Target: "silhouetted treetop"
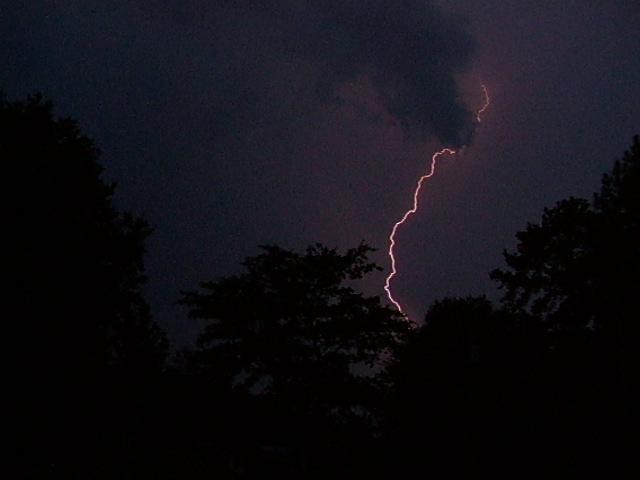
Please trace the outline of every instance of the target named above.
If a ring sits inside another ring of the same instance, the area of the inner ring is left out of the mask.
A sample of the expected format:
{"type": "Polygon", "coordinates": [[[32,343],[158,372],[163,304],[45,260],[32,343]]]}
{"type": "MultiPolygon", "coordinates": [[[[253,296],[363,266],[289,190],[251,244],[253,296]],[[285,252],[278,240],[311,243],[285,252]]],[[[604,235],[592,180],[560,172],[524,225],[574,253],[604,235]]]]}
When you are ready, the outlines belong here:
{"type": "Polygon", "coordinates": [[[114,185],[105,182],[101,176],[103,169],[98,162],[99,153],[92,140],[82,134],[75,120],[54,118],[52,103],[34,95],[25,101],[10,102],[2,98],[0,102],[0,157],[5,171],[6,185],[10,200],[9,211],[11,222],[7,236],[12,246],[12,282],[16,292],[15,300],[22,303],[21,313],[14,320],[17,342],[22,345],[23,361],[31,363],[42,361],[52,368],[60,361],[58,373],[71,372],[79,368],[103,368],[112,365],[146,368],[143,364],[160,366],[166,347],[164,338],[150,318],[148,307],[142,296],[141,288],[145,281],[143,260],[144,242],[151,229],[142,218],[117,210],[113,204],[114,185]]]}
{"type": "Polygon", "coordinates": [[[529,224],[526,230],[517,234],[518,242],[516,253],[504,253],[508,269],[492,271],[492,276],[505,289],[504,304],[511,311],[527,316],[543,328],[545,337],[544,347],[539,354],[546,364],[540,368],[546,378],[542,388],[553,390],[560,402],[547,407],[558,414],[558,430],[575,441],[575,451],[585,466],[593,460],[614,466],[614,458],[623,458],[627,453],[614,450],[632,437],[631,420],[636,409],[630,392],[638,389],[637,346],[639,339],[640,295],[640,144],[636,136],[632,146],[603,178],[601,188],[592,201],[572,198],[544,211],[540,224],[529,224]],[[602,438],[611,438],[620,443],[604,443],[602,438]]]}
{"type": "Polygon", "coordinates": [[[510,271],[495,270],[492,274],[492,278],[497,279],[506,290],[504,300],[517,308],[530,308],[533,313],[548,312],[559,307],[560,302],[576,282],[579,274],[587,269],[593,247],[589,233],[596,225],[596,217],[589,203],[584,199],[571,198],[557,203],[555,207],[545,209],[540,224],[529,224],[526,230],[517,234],[518,244],[516,253],[504,252],[505,259],[510,271]]]}
{"type": "Polygon", "coordinates": [[[139,425],[147,421],[141,414],[143,403],[149,404],[146,390],[163,372],[167,346],[164,335],[153,321],[142,293],[144,282],[144,243],[151,230],[145,220],[130,213],[118,210],[113,203],[114,185],[103,181],[98,151],[91,139],[83,135],[75,121],[54,117],[52,104],[37,96],[11,103],[0,96],[0,158],[4,172],[4,186],[9,221],[3,234],[9,245],[9,260],[4,271],[9,287],[9,306],[5,305],[3,319],[10,364],[11,419],[15,421],[10,436],[23,478],[112,478],[111,470],[123,469],[126,444],[132,445],[139,425]]]}
{"type": "Polygon", "coordinates": [[[625,152],[622,159],[616,161],[611,173],[603,175],[601,190],[595,195],[594,204],[597,211],[610,215],[629,217],[625,220],[631,228],[637,229],[640,222],[640,190],[638,186],[640,182],[640,137],[635,135],[632,145],[629,150],[625,152]]]}
{"type": "Polygon", "coordinates": [[[504,252],[508,269],[492,271],[492,276],[505,290],[504,301],[513,308],[526,310],[551,322],[560,321],[564,327],[591,325],[598,328],[607,323],[615,323],[614,318],[627,317],[630,311],[635,310],[635,298],[640,292],[640,148],[637,136],[631,148],[620,161],[616,162],[611,173],[604,176],[601,189],[592,202],[582,199],[572,198],[560,202],[553,208],[545,209],[540,224],[528,224],[527,230],[517,233],[518,243],[516,253],[504,252]]]}
{"type": "Polygon", "coordinates": [[[372,366],[379,360],[382,353],[396,345],[408,328],[406,321],[393,310],[381,304],[379,297],[366,297],[354,290],[350,284],[378,267],[366,259],[372,249],[364,244],[343,253],[316,243],[301,254],[275,246],[264,246],[260,255],[246,259],[244,273],[201,284],[201,291],[184,293],[181,303],[187,306],[191,317],[210,320],[199,339],[198,365],[203,370],[216,373],[237,390],[278,397],[297,398],[301,406],[317,403],[346,401],[350,389],[357,388],[358,380],[351,370],[355,364],[362,363],[372,366]]]}

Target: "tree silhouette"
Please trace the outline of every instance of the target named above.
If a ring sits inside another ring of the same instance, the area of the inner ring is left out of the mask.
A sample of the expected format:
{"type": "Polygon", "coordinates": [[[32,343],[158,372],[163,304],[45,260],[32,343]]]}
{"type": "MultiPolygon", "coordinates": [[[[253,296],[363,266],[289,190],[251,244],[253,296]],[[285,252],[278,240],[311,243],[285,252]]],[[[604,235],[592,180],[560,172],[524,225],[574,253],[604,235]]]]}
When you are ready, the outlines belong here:
{"type": "MultiPolygon", "coordinates": [[[[58,361],[66,363],[58,367],[76,369],[80,364],[84,368],[99,369],[114,365],[142,368],[142,363],[162,363],[164,353],[164,339],[149,317],[149,311],[140,291],[145,281],[143,263],[144,241],[151,231],[144,219],[116,211],[112,201],[115,186],[101,180],[102,168],[97,161],[99,153],[90,139],[82,135],[73,119],[53,119],[52,104],[35,95],[24,102],[0,102],[0,147],[10,194],[12,261],[16,268],[13,279],[24,320],[14,322],[23,331],[19,338],[25,342],[20,349],[34,345],[29,355],[46,358],[49,366],[58,361]]],[[[26,356],[21,363],[30,361],[26,356]]]]}
{"type": "MultiPolygon", "coordinates": [[[[208,378],[223,384],[226,389],[272,406],[269,417],[276,419],[264,442],[274,442],[273,432],[287,433],[279,442],[298,444],[305,438],[321,443],[331,426],[350,424],[373,407],[375,380],[364,371],[380,364],[382,355],[396,346],[408,330],[408,323],[401,315],[380,303],[379,297],[366,297],[354,290],[352,283],[378,267],[366,259],[371,248],[365,245],[350,249],[343,254],[316,243],[301,254],[275,246],[263,246],[261,254],[244,260],[245,273],[201,284],[201,291],[185,293],[181,302],[188,307],[190,317],[208,320],[193,357],[197,370],[208,378]]],[[[340,441],[336,434],[332,442],[340,441]]]]}
{"type": "Polygon", "coordinates": [[[615,165],[611,173],[604,175],[600,192],[594,196],[593,202],[573,198],[558,203],[554,208],[545,210],[540,224],[529,224],[526,230],[517,234],[519,242],[515,253],[504,252],[508,270],[495,270],[491,275],[505,290],[504,301],[507,306],[518,311],[531,313],[545,323],[550,333],[560,342],[569,335],[579,335],[597,338],[599,347],[616,351],[618,374],[626,390],[630,372],[625,371],[631,363],[632,340],[637,338],[637,321],[640,311],[637,300],[640,289],[640,145],[637,135],[631,147],[615,165]]]}
{"type": "Polygon", "coordinates": [[[24,101],[10,102],[0,95],[0,157],[3,165],[10,228],[4,234],[10,245],[7,278],[10,283],[10,302],[12,314],[6,320],[10,353],[22,441],[35,449],[33,442],[39,442],[39,449],[29,451],[29,465],[36,469],[59,467],[70,450],[77,449],[73,456],[82,456],[82,444],[96,446],[88,439],[107,434],[98,431],[100,422],[111,418],[105,397],[116,393],[112,379],[127,377],[136,382],[163,367],[167,340],[149,316],[149,309],[142,295],[144,242],[151,230],[144,220],[129,213],[118,211],[113,204],[114,185],[102,181],[99,153],[91,140],[82,134],[73,119],[54,119],[52,105],[36,95],[24,101]]]}
{"type": "MultiPolygon", "coordinates": [[[[349,369],[360,362],[372,368],[380,359],[381,353],[397,344],[409,326],[402,316],[380,303],[379,297],[366,297],[345,283],[361,278],[378,267],[366,259],[371,248],[365,245],[348,250],[344,255],[317,243],[301,254],[275,246],[262,246],[263,253],[245,260],[246,273],[200,284],[203,291],[184,293],[181,303],[189,307],[189,317],[210,320],[198,342],[200,348],[197,354],[200,368],[214,371],[237,390],[267,396],[302,395],[318,399],[324,388],[335,392],[339,385],[345,386],[353,383],[356,378],[349,369]]],[[[336,395],[325,392],[330,398],[336,395]]]]}
{"type": "Polygon", "coordinates": [[[540,224],[529,224],[526,230],[517,234],[519,242],[515,253],[505,252],[505,259],[509,270],[494,270],[491,275],[505,290],[504,300],[510,307],[540,316],[552,326],[560,328],[574,324],[583,327],[590,325],[597,329],[605,329],[607,323],[620,321],[621,311],[612,315],[612,309],[630,311],[625,307],[633,307],[635,302],[628,303],[640,289],[639,277],[640,259],[640,147],[636,136],[632,147],[615,165],[611,174],[604,175],[600,193],[595,195],[593,201],[573,198],[559,202],[554,208],[545,210],[540,224]]]}
{"type": "Polygon", "coordinates": [[[604,175],[601,188],[592,201],[569,198],[544,211],[540,224],[529,224],[525,230],[517,234],[518,243],[516,253],[505,252],[507,270],[495,270],[491,275],[505,291],[503,302],[511,311],[529,315],[540,323],[545,332],[543,389],[554,392],[555,403],[543,400],[550,443],[565,451],[565,457],[556,459],[567,469],[590,471],[597,465],[608,471],[630,459],[628,447],[631,436],[631,420],[636,409],[630,393],[637,389],[636,349],[640,311],[637,300],[640,293],[640,144],[635,136],[632,146],[614,166],[611,173],[604,175]]]}

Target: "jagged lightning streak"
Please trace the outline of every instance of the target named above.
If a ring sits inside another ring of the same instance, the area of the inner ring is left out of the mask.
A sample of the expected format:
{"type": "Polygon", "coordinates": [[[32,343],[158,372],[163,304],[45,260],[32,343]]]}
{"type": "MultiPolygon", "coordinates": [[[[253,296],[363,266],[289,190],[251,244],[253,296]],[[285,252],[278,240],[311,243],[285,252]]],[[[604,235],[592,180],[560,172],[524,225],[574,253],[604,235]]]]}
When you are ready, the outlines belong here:
{"type": "Polygon", "coordinates": [[[489,107],[490,103],[490,99],[488,91],[485,85],[481,83],[481,87],[485,98],[485,102],[483,106],[476,112],[476,119],[478,123],[481,123],[481,116],[488,107],[489,107]]]}
{"type": "MultiPolygon", "coordinates": [[[[440,156],[445,155],[454,155],[457,151],[449,148],[444,148],[432,154],[430,168],[427,173],[421,176],[418,181],[413,196],[413,206],[403,214],[400,220],[395,223],[389,236],[389,246],[388,253],[391,263],[391,270],[386,279],[384,289],[386,291],[389,301],[396,307],[398,311],[404,315],[403,309],[401,305],[393,296],[390,285],[393,278],[397,275],[396,260],[394,252],[396,244],[395,238],[399,227],[405,223],[409,217],[413,215],[417,212],[419,204],[419,195],[423,185],[426,180],[434,175],[437,161],[440,156]]],[[[488,91],[485,85],[481,84],[482,89],[485,99],[484,105],[475,113],[476,121],[480,124],[482,113],[489,107],[490,99],[488,91]]]]}

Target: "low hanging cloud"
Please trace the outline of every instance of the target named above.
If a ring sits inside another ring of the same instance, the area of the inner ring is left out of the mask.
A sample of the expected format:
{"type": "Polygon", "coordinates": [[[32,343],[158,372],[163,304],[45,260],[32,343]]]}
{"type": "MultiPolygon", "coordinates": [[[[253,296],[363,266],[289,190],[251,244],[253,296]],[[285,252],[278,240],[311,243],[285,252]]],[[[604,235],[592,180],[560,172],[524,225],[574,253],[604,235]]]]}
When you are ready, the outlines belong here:
{"type": "MultiPolygon", "coordinates": [[[[182,0],[148,0],[138,3],[120,2],[114,7],[95,0],[69,0],[25,13],[19,9],[9,12],[6,27],[31,36],[29,40],[14,37],[21,42],[14,50],[26,53],[9,61],[8,65],[36,61],[24,68],[52,71],[67,81],[81,70],[83,78],[78,78],[78,85],[91,85],[93,92],[103,86],[111,96],[114,86],[124,93],[138,89],[152,92],[170,89],[170,98],[199,99],[194,109],[203,108],[200,120],[211,124],[220,142],[229,134],[241,142],[245,130],[257,124],[272,124],[286,118],[292,111],[282,111],[282,102],[294,103],[284,76],[289,75],[292,83],[311,82],[312,97],[307,90],[298,97],[312,116],[313,108],[336,99],[336,92],[347,83],[365,78],[376,96],[375,101],[399,122],[407,136],[420,140],[436,137],[443,145],[456,146],[468,143],[473,131],[473,115],[461,100],[455,77],[467,67],[474,52],[474,42],[464,20],[443,11],[428,0],[241,0],[236,1],[182,0]],[[283,63],[293,70],[282,72],[283,63]],[[317,73],[309,76],[309,68],[317,73]]],[[[135,103],[136,93],[128,98],[135,103]]],[[[295,115],[306,114],[301,108],[295,115]]]]}
{"type": "Polygon", "coordinates": [[[381,102],[390,114],[396,117],[408,135],[422,139],[434,135],[445,145],[458,146],[468,143],[472,132],[473,115],[461,101],[454,76],[467,67],[474,49],[474,42],[461,19],[446,14],[425,0],[325,0],[299,3],[297,8],[289,9],[284,21],[280,20],[284,48],[292,54],[316,64],[322,73],[317,90],[325,97],[342,84],[364,75],[368,76],[381,102]]]}
{"type": "MultiPolygon", "coordinates": [[[[157,19],[174,25],[171,35],[181,35],[177,42],[184,45],[183,52],[192,49],[194,56],[213,59],[215,66],[211,79],[209,98],[217,99],[213,105],[220,118],[227,118],[236,137],[248,125],[278,123],[292,111],[283,114],[280,106],[269,103],[287,96],[287,80],[282,77],[289,74],[292,85],[310,81],[313,99],[306,90],[299,98],[312,117],[314,107],[336,101],[341,86],[364,78],[376,96],[375,101],[401,125],[407,137],[418,140],[436,138],[447,146],[458,146],[469,143],[473,130],[473,115],[461,99],[455,77],[469,66],[476,45],[465,20],[445,12],[429,0],[243,0],[237,2],[193,0],[154,0],[157,19]],[[294,70],[282,71],[283,63],[294,70]],[[167,2],[175,6],[166,9],[167,2]]],[[[194,81],[188,78],[186,86],[194,81]]]]}

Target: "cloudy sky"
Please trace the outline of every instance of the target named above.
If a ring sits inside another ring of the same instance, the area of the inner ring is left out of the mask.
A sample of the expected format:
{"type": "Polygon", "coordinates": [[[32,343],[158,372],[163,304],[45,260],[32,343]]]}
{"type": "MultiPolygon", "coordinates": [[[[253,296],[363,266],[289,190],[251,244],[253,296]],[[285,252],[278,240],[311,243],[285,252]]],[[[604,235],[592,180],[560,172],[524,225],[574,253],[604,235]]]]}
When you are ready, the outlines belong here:
{"type": "MultiPolygon", "coordinates": [[[[388,271],[387,238],[392,225],[410,206],[415,181],[425,171],[432,153],[443,146],[464,147],[461,153],[442,160],[420,196],[420,211],[397,233],[398,270],[392,289],[411,317],[421,318],[430,302],[445,295],[497,294],[486,272],[501,265],[501,249],[514,246],[514,233],[539,217],[542,208],[570,195],[587,196],[596,189],[601,175],[640,132],[640,7],[635,0],[412,0],[224,1],[182,0],[100,1],[96,0],[0,1],[0,87],[11,100],[38,91],[55,102],[58,114],[74,116],[101,149],[107,178],[118,182],[117,205],[144,215],[156,228],[148,249],[149,298],[156,316],[178,345],[187,342],[196,330],[173,303],[181,290],[195,288],[198,282],[238,272],[243,258],[256,253],[258,244],[273,243],[298,249],[317,241],[346,249],[364,240],[379,249],[375,259],[388,271]],[[473,114],[483,103],[481,84],[485,83],[493,101],[479,125],[473,114]]],[[[385,270],[362,286],[370,294],[383,294],[385,270]]]]}

